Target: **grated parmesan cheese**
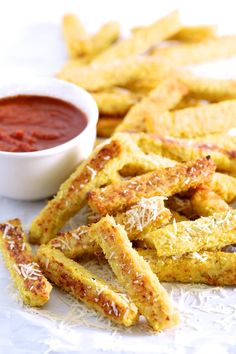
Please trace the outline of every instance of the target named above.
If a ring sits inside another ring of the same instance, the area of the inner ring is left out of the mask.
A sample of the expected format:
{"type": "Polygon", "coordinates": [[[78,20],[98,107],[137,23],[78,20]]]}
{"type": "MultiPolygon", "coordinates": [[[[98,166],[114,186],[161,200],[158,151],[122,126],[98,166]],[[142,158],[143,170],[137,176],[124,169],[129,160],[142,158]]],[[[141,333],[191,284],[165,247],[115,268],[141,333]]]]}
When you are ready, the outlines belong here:
{"type": "Polygon", "coordinates": [[[96,171],[94,169],[87,165],[87,169],[91,174],[91,180],[93,180],[94,179],[96,175],[96,171]]]}
{"type": "Polygon", "coordinates": [[[37,263],[33,262],[32,263],[24,264],[14,264],[14,267],[20,276],[21,274],[25,280],[26,279],[37,280],[39,276],[40,278],[42,275],[41,270],[37,267],[39,267],[37,263]]]}
{"type": "Polygon", "coordinates": [[[10,229],[14,229],[14,226],[10,224],[6,224],[2,237],[3,239],[8,237],[9,235],[8,236],[8,232],[10,229]]]}
{"type": "Polygon", "coordinates": [[[151,222],[157,219],[158,215],[162,213],[164,209],[163,205],[163,201],[167,199],[168,198],[160,196],[156,196],[151,198],[146,198],[142,197],[139,202],[126,212],[126,216],[128,217],[126,224],[127,230],[131,230],[135,229],[141,231],[151,222]]]}

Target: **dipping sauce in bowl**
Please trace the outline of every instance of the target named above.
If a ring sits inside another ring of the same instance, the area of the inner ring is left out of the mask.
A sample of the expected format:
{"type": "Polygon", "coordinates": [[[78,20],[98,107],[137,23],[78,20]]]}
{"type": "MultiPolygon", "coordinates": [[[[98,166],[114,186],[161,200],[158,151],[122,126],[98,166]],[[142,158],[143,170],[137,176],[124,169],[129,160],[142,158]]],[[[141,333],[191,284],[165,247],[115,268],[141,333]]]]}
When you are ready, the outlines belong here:
{"type": "Polygon", "coordinates": [[[0,99],[0,151],[17,152],[30,152],[48,149],[64,143],[72,139],[85,129],[87,122],[86,115],[77,107],[68,102],[52,97],[28,95],[19,95],[0,99]]]}
{"type": "Polygon", "coordinates": [[[82,88],[67,82],[53,78],[43,77],[39,78],[24,78],[0,83],[0,195],[10,198],[22,200],[37,200],[53,196],[58,190],[60,186],[75,170],[80,163],[89,157],[93,149],[96,137],[96,126],[98,118],[98,108],[92,96],[82,88]]]}

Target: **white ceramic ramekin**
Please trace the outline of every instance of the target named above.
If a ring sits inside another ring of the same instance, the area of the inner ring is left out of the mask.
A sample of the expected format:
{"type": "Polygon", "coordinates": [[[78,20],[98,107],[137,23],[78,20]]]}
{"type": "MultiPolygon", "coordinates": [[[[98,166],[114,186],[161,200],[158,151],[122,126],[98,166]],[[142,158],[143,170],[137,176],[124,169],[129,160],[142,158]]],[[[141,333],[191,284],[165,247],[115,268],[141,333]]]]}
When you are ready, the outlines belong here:
{"type": "Polygon", "coordinates": [[[38,78],[36,79],[28,79],[15,82],[0,84],[0,98],[18,95],[35,95],[52,97],[64,100],[79,108],[86,114],[88,122],[86,127],[79,135],[65,143],[52,148],[40,151],[16,153],[0,151],[0,195],[14,199],[25,200],[39,200],[51,196],[56,193],[61,183],[72,173],[75,168],[82,160],[87,158],[91,152],[96,138],[96,125],[98,117],[98,108],[92,96],[83,89],[64,81],[52,78],[38,78]]]}

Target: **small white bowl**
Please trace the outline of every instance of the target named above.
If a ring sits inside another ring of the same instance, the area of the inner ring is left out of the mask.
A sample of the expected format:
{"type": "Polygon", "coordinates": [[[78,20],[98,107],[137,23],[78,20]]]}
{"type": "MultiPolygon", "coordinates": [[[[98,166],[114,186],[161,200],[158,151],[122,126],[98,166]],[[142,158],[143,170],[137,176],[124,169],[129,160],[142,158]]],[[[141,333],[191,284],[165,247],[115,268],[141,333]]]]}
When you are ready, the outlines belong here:
{"type": "Polygon", "coordinates": [[[0,84],[0,98],[21,95],[33,95],[53,97],[66,101],[81,109],[86,114],[87,120],[87,124],[85,128],[79,135],[65,143],[49,149],[32,152],[20,152],[16,153],[0,151],[0,195],[11,198],[21,200],[39,200],[51,196],[56,193],[60,185],[73,171],[80,162],[88,157],[93,148],[96,136],[96,127],[98,116],[98,109],[94,100],[90,94],[83,89],[64,81],[52,78],[38,78],[36,79],[26,79],[15,82],[0,84]]]}

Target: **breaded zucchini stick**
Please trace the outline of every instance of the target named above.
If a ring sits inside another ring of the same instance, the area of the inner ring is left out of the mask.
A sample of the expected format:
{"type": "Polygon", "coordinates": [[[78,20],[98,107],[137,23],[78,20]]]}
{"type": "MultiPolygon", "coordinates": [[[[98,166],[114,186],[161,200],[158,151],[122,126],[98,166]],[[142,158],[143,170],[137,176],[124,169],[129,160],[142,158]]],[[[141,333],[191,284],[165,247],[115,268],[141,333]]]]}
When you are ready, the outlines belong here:
{"type": "Polygon", "coordinates": [[[119,291],[74,261],[69,259],[58,250],[50,248],[48,245],[43,245],[38,250],[37,254],[40,265],[47,277],[54,283],[61,288],[97,311],[114,322],[128,327],[134,324],[138,318],[138,312],[136,306],[124,295],[119,293],[119,291]]]}
{"type": "MultiPolygon", "coordinates": [[[[198,25],[200,26],[185,26],[181,28],[178,32],[168,39],[173,40],[177,40],[187,42],[199,42],[207,39],[214,38],[216,34],[216,26],[202,25],[198,25]]],[[[136,27],[132,28],[132,30],[133,34],[139,31],[144,29],[144,27],[136,27]]]]}
{"type": "Polygon", "coordinates": [[[60,233],[50,241],[49,240],[48,246],[55,249],[59,250],[67,257],[71,259],[81,258],[85,255],[94,255],[101,250],[96,241],[94,235],[91,231],[91,227],[83,225],[73,230],[60,233]]]}
{"type": "MultiPolygon", "coordinates": [[[[216,164],[218,169],[227,171],[236,175],[235,166],[235,162],[234,153],[236,157],[236,141],[234,138],[227,135],[213,135],[191,140],[184,139],[166,138],[144,134],[134,134],[133,138],[141,149],[155,160],[160,160],[160,166],[165,167],[170,167],[175,165],[179,161],[186,161],[205,156],[209,154],[216,164]],[[208,145],[208,141],[214,143],[208,145]],[[206,139],[207,144],[203,143],[206,139]],[[233,151],[226,151],[226,149],[231,150],[233,151]],[[219,146],[215,145],[216,142],[219,146]]],[[[236,197],[236,178],[223,173],[216,172],[213,176],[210,186],[212,190],[228,203],[231,203],[236,197]]]]}
{"type": "Polygon", "coordinates": [[[93,35],[89,37],[90,45],[90,50],[85,54],[91,57],[92,55],[95,59],[97,55],[98,55],[107,49],[112,44],[118,40],[120,35],[120,27],[118,23],[116,22],[107,22],[102,25],[98,31],[98,32],[93,35]]]}
{"type": "Polygon", "coordinates": [[[193,194],[190,199],[191,204],[192,208],[196,215],[201,216],[209,216],[214,214],[215,213],[222,212],[226,211],[230,209],[230,206],[217,194],[208,187],[204,186],[199,186],[193,194]]]}
{"type": "Polygon", "coordinates": [[[119,38],[120,32],[119,24],[115,22],[107,22],[92,36],[88,35],[82,25],[78,17],[72,14],[68,14],[63,17],[62,24],[62,28],[64,37],[67,47],[69,55],[73,58],[82,57],[90,57],[90,59],[94,58],[98,54],[109,47],[109,46],[119,38]]]}
{"type": "MultiPolygon", "coordinates": [[[[227,134],[209,134],[202,137],[198,137],[194,139],[194,141],[209,144],[213,144],[218,146],[223,149],[229,150],[236,151],[236,141],[236,136],[231,135],[226,133],[227,134]]],[[[235,156],[236,154],[236,152],[235,151],[235,156]]]]}
{"type": "MultiPolygon", "coordinates": [[[[227,172],[232,175],[236,175],[236,150],[225,149],[218,145],[213,143],[204,143],[204,138],[200,141],[193,139],[182,139],[178,138],[166,137],[154,135],[143,135],[140,139],[138,144],[142,150],[150,152],[157,153],[167,158],[179,161],[187,161],[202,157],[208,155],[210,155],[212,159],[215,163],[219,171],[227,172]]],[[[233,183],[232,178],[230,183],[230,184],[233,183]]],[[[219,178],[217,176],[217,173],[215,178],[219,178]]]]}
{"type": "Polygon", "coordinates": [[[224,199],[213,191],[210,187],[206,186],[201,186],[201,185],[189,194],[191,195],[186,197],[174,196],[170,198],[166,201],[166,206],[171,209],[175,210],[186,216],[187,218],[191,219],[195,219],[201,216],[209,216],[215,213],[226,211],[230,209],[230,206],[226,203],[224,199]]]}
{"type": "Polygon", "coordinates": [[[108,62],[120,59],[124,59],[130,56],[134,56],[145,52],[149,49],[154,45],[157,44],[163,40],[168,38],[175,34],[180,28],[179,16],[177,11],[175,11],[155,22],[149,26],[144,28],[139,31],[135,33],[129,38],[114,44],[95,59],[95,63],[104,62],[108,62]]]}
{"type": "Polygon", "coordinates": [[[196,43],[185,43],[167,47],[157,48],[152,51],[152,55],[158,56],[162,56],[171,60],[175,63],[176,66],[185,65],[189,65],[201,63],[218,59],[222,59],[230,57],[236,54],[236,35],[225,35],[227,36],[217,37],[213,38],[196,43]]]}
{"type": "Polygon", "coordinates": [[[230,129],[236,127],[235,117],[236,113],[236,100],[229,100],[223,102],[210,104],[197,107],[192,107],[170,112],[166,112],[160,115],[157,115],[153,117],[149,117],[147,121],[147,131],[150,133],[155,133],[168,136],[183,138],[195,138],[199,136],[203,136],[209,134],[214,134],[226,132],[230,129]]]}
{"type": "Polygon", "coordinates": [[[236,242],[236,211],[232,209],[225,212],[217,213],[213,214],[213,216],[199,218],[194,221],[185,221],[170,225],[168,225],[149,234],[149,238],[155,246],[156,252],[159,257],[176,255],[177,256],[190,252],[197,252],[201,250],[219,249],[225,246],[236,242]]]}
{"type": "Polygon", "coordinates": [[[107,63],[95,64],[84,66],[75,66],[74,64],[63,67],[62,71],[58,73],[57,77],[76,84],[90,91],[100,91],[116,86],[127,87],[132,82],[150,78],[156,82],[160,81],[174,70],[171,65],[167,60],[148,57],[134,57],[120,61],[118,60],[107,63]]]}
{"type": "MultiPolygon", "coordinates": [[[[126,212],[117,214],[115,217],[116,222],[124,226],[130,240],[143,239],[147,240],[149,233],[164,225],[168,224],[172,216],[171,212],[167,209],[164,206],[163,198],[159,197],[156,197],[148,199],[143,198],[138,204],[126,212]]],[[[63,252],[66,257],[74,259],[79,258],[85,255],[93,255],[101,251],[100,247],[98,245],[92,228],[87,226],[81,226],[76,229],[58,234],[59,235],[49,242],[50,247],[55,248],[63,252]]],[[[95,221],[99,221],[99,219],[95,221]]]]}
{"type": "Polygon", "coordinates": [[[166,291],[161,285],[149,266],[138,254],[133,248],[124,229],[120,225],[116,224],[114,218],[110,216],[106,216],[97,223],[92,225],[97,241],[101,247],[112,269],[119,281],[125,288],[130,297],[137,307],[142,315],[144,315],[148,322],[154,330],[159,331],[177,324],[178,320],[178,316],[170,301],[169,297],[166,291]]]}
{"type": "Polygon", "coordinates": [[[2,252],[4,260],[14,282],[15,286],[19,292],[19,294],[25,304],[31,306],[42,306],[49,300],[49,296],[52,288],[50,284],[43,275],[39,266],[35,261],[30,246],[27,241],[19,219],[14,219],[0,225],[0,248],[2,252]]]}
{"type": "Polygon", "coordinates": [[[216,26],[202,25],[198,25],[200,26],[185,26],[180,29],[177,33],[170,38],[172,40],[176,40],[188,42],[198,42],[213,38],[215,37],[216,33],[216,26]]]}
{"type": "Polygon", "coordinates": [[[67,14],[63,17],[62,22],[62,29],[65,42],[70,57],[74,58],[79,56],[82,55],[87,52],[89,44],[88,41],[88,35],[85,30],[83,26],[79,20],[75,15],[71,14],[67,14]]]}
{"type": "Polygon", "coordinates": [[[123,119],[119,117],[112,117],[114,116],[104,117],[102,116],[101,118],[100,116],[97,125],[97,136],[103,138],[110,138],[113,133],[118,125],[121,124],[123,119]]]}
{"type": "Polygon", "coordinates": [[[202,283],[215,286],[229,286],[236,285],[236,253],[214,252],[201,252],[199,253],[195,252],[179,257],[174,257],[158,258],[155,251],[151,249],[143,250],[145,249],[138,249],[138,253],[148,262],[152,270],[158,277],[160,281],[167,282],[196,283],[202,283]]]}
{"type": "Polygon", "coordinates": [[[112,90],[93,93],[93,97],[95,100],[98,106],[100,115],[109,115],[120,116],[124,115],[128,112],[130,108],[140,100],[141,96],[132,92],[128,90],[122,89],[117,88],[112,90]]]}
{"type": "Polygon", "coordinates": [[[209,101],[216,102],[232,99],[236,99],[236,80],[207,78],[205,77],[199,77],[189,72],[183,71],[179,71],[176,75],[180,80],[188,86],[190,94],[193,98],[209,100],[209,101]]]}
{"type": "Polygon", "coordinates": [[[178,80],[174,78],[169,78],[164,80],[144,98],[130,109],[130,110],[124,118],[123,122],[116,128],[116,131],[141,131],[146,132],[146,121],[149,120],[155,119],[155,117],[164,112],[174,107],[182,98],[187,92],[187,87],[178,80]]]}
{"type": "Polygon", "coordinates": [[[86,201],[86,196],[89,191],[97,187],[111,183],[115,183],[120,180],[120,176],[118,172],[128,163],[147,171],[155,169],[156,163],[148,158],[137,146],[133,140],[126,134],[117,134],[113,139],[96,147],[88,160],[80,165],[72,175],[63,183],[54,199],[50,200],[47,205],[33,221],[30,230],[30,239],[32,243],[47,243],[51,238],[55,237],[57,233],[67,221],[79,211],[86,201]]]}
{"type": "Polygon", "coordinates": [[[201,184],[210,183],[216,167],[210,158],[203,158],[198,160],[176,165],[177,166],[166,168],[160,168],[153,172],[148,173],[141,176],[135,177],[129,180],[114,184],[101,189],[96,189],[88,193],[88,203],[92,210],[101,214],[101,215],[105,215],[108,213],[115,214],[128,208],[139,201],[142,196],[148,198],[160,195],[167,197],[196,187],[201,184]]]}

